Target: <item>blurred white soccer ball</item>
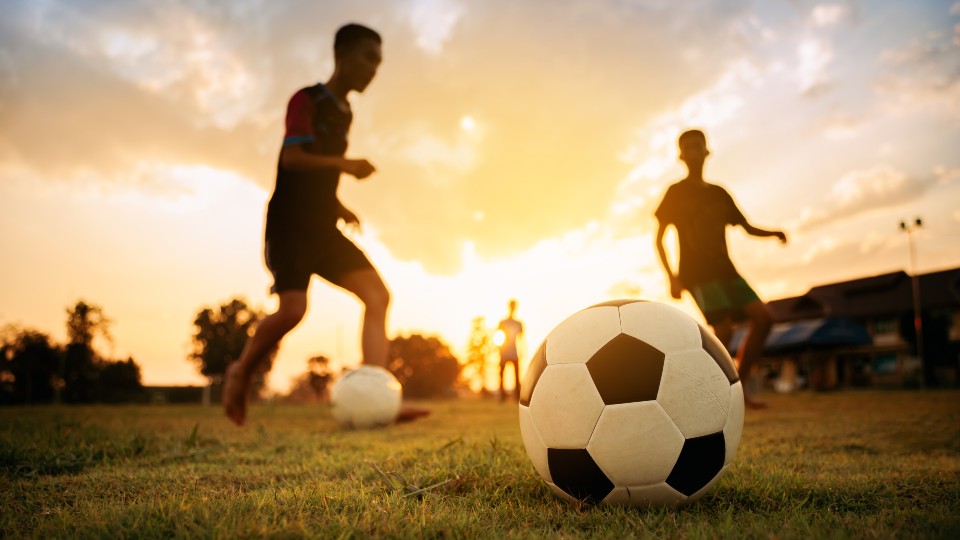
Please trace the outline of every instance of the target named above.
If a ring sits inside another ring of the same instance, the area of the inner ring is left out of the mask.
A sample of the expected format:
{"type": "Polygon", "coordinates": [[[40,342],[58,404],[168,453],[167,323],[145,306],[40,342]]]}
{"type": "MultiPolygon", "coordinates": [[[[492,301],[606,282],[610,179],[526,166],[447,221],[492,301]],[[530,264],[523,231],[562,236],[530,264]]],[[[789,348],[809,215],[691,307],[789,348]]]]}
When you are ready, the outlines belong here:
{"type": "Polygon", "coordinates": [[[583,500],[630,506],[677,506],[698,499],[716,483],[733,461],[741,437],[744,415],[743,391],[737,371],[725,348],[710,331],[679,310],[661,303],[625,300],[603,303],[575,313],[555,328],[536,352],[521,385],[520,424],[523,442],[536,470],[555,493],[568,500],[583,500]]]}
{"type": "Polygon", "coordinates": [[[394,422],[399,412],[402,398],[402,386],[392,373],[382,367],[369,365],[363,365],[340,376],[331,387],[330,396],[333,419],[343,427],[364,429],[388,425],[394,422]]]}

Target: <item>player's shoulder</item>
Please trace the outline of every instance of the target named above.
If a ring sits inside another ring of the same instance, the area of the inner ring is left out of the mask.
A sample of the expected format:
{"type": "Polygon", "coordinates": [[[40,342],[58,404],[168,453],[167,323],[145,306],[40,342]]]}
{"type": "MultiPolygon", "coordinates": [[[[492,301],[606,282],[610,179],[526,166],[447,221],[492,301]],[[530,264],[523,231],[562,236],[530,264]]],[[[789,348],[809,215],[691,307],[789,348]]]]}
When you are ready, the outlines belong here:
{"type": "Polygon", "coordinates": [[[729,192],[726,187],[721,184],[714,181],[709,182],[705,182],[706,186],[713,192],[718,196],[731,197],[729,192]]]}

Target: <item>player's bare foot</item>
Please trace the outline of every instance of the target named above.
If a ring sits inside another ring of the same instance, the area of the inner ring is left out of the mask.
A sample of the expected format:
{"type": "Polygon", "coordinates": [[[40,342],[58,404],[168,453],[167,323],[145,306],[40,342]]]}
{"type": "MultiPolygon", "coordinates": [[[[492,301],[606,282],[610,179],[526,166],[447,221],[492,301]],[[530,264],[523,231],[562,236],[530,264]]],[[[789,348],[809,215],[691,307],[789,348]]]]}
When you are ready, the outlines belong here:
{"type": "Polygon", "coordinates": [[[404,405],[397,416],[396,423],[403,423],[410,422],[419,418],[428,416],[431,410],[404,405]]]}
{"type": "Polygon", "coordinates": [[[760,410],[768,408],[767,403],[762,401],[757,400],[745,394],[744,399],[744,403],[746,408],[757,410],[760,410]]]}
{"type": "Polygon", "coordinates": [[[224,379],[223,393],[222,400],[226,414],[236,425],[241,426],[245,423],[247,408],[247,390],[249,379],[244,377],[237,363],[232,363],[227,368],[224,379]]]}

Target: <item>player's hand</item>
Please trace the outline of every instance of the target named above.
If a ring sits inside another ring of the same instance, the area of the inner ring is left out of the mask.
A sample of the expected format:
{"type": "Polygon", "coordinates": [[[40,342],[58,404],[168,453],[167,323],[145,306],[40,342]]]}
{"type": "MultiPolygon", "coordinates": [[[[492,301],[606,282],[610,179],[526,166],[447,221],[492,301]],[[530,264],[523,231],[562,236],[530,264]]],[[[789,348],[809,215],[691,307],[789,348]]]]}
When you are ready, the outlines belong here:
{"type": "Polygon", "coordinates": [[[670,282],[671,290],[671,296],[675,299],[681,299],[684,287],[678,276],[671,276],[670,282]]]}
{"type": "Polygon", "coordinates": [[[365,179],[375,172],[376,168],[366,159],[347,159],[344,164],[343,171],[359,180],[365,179]]]}
{"type": "Polygon", "coordinates": [[[344,222],[345,228],[349,231],[362,232],[362,230],[359,219],[353,212],[341,206],[340,217],[344,222]]]}
{"type": "Polygon", "coordinates": [[[774,235],[781,243],[782,244],[786,244],[787,242],[787,238],[784,232],[780,231],[774,231],[774,235]]]}

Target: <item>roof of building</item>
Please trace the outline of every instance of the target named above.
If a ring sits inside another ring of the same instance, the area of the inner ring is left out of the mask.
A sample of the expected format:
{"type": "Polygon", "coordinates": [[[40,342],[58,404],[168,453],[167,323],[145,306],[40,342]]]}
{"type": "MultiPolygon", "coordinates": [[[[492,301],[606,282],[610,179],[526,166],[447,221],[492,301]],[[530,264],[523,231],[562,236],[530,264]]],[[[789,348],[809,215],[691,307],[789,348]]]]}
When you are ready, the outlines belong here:
{"type": "MultiPolygon", "coordinates": [[[[857,319],[890,316],[912,312],[913,305],[912,279],[905,271],[898,271],[885,274],[813,287],[804,295],[770,301],[768,305],[775,321],[791,321],[829,317],[847,317],[857,319]]],[[[921,306],[923,310],[946,308],[960,309],[960,267],[919,275],[921,306]]]]}

